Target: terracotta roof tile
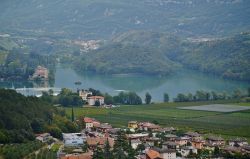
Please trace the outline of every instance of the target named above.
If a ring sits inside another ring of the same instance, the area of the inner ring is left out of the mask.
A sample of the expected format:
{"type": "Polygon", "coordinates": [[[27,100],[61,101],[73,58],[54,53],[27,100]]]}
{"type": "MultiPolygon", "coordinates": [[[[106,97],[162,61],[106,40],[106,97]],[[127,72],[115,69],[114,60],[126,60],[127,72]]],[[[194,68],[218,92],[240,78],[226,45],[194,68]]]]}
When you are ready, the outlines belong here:
{"type": "Polygon", "coordinates": [[[150,149],[150,150],[147,151],[146,154],[150,159],[161,159],[159,152],[155,151],[150,149]]]}

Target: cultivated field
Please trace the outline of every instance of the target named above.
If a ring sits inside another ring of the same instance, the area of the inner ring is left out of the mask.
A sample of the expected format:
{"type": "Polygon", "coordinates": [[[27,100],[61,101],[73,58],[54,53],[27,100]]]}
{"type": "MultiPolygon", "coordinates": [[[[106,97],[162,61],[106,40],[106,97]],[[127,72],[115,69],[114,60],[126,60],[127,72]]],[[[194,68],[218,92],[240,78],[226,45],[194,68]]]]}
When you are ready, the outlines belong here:
{"type": "Polygon", "coordinates": [[[250,107],[246,106],[229,105],[227,104],[213,104],[209,105],[195,106],[183,107],[179,107],[179,109],[196,110],[206,111],[223,112],[235,112],[245,110],[249,110],[250,108],[250,107]]]}
{"type": "MultiPolygon", "coordinates": [[[[114,126],[121,127],[126,127],[128,121],[132,120],[143,121],[155,121],[159,122],[163,126],[171,126],[186,130],[195,130],[199,131],[203,133],[212,133],[221,135],[227,137],[247,137],[250,141],[250,110],[239,111],[233,112],[216,112],[208,111],[179,109],[179,107],[183,107],[196,106],[202,105],[215,104],[210,102],[191,102],[187,103],[167,103],[147,105],[131,106],[122,106],[118,108],[109,109],[101,108],[74,108],[75,115],[79,117],[80,116],[87,116],[96,118],[102,122],[106,122],[110,123],[114,126]]],[[[246,106],[250,107],[250,103],[241,103],[239,104],[232,104],[236,106],[234,107],[246,106]]],[[[67,107],[66,111],[68,115],[71,115],[71,109],[67,107]]]]}

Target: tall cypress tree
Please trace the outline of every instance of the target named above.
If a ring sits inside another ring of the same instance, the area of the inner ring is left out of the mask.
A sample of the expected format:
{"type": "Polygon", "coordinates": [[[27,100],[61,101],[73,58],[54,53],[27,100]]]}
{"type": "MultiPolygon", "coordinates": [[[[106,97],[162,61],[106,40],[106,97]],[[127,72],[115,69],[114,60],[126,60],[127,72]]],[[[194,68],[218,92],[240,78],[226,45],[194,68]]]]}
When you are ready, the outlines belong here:
{"type": "Polygon", "coordinates": [[[147,92],[145,95],[145,102],[146,104],[150,104],[151,103],[151,99],[152,99],[151,95],[147,92]]]}
{"type": "Polygon", "coordinates": [[[73,123],[75,118],[74,115],[74,111],[72,106],[72,112],[71,119],[73,123]]]}
{"type": "Polygon", "coordinates": [[[111,159],[112,158],[112,154],[110,150],[111,149],[108,138],[107,138],[104,149],[104,158],[107,159],[111,159]]]}

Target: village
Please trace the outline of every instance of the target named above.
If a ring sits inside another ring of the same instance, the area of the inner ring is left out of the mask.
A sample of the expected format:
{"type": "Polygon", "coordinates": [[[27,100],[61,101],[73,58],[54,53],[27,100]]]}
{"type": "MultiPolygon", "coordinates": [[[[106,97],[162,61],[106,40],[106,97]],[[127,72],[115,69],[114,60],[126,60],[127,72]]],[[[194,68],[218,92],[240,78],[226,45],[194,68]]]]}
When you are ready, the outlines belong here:
{"type": "MultiPolygon", "coordinates": [[[[185,132],[174,127],[162,127],[155,121],[128,121],[128,123],[121,128],[115,127],[108,123],[103,122],[96,119],[85,116],[74,121],[83,128],[80,132],[70,133],[63,133],[61,141],[52,137],[49,133],[37,134],[36,139],[44,143],[48,143],[48,148],[51,149],[53,145],[57,145],[57,159],[113,159],[120,158],[153,159],[171,159],[194,158],[223,158],[227,154],[233,154],[250,155],[250,146],[248,143],[247,139],[238,137],[227,140],[220,136],[211,134],[204,134],[197,132],[189,131],[185,132]]],[[[82,89],[77,89],[77,95],[86,103],[85,107],[114,108],[120,105],[106,104],[105,101],[105,97],[92,92],[93,91],[82,89]]],[[[44,77],[48,73],[40,66],[32,77],[44,77]]]]}
{"type": "MultiPolygon", "coordinates": [[[[206,158],[218,158],[220,153],[227,153],[232,154],[237,153],[246,154],[250,154],[250,147],[246,139],[242,138],[238,138],[226,140],[219,136],[205,136],[196,132],[181,132],[173,127],[162,127],[151,122],[145,122],[129,121],[127,127],[122,129],[113,127],[108,123],[103,123],[93,118],[85,117],[77,123],[83,124],[85,128],[80,133],[63,133],[63,139],[57,153],[57,157],[60,159],[83,159],[106,158],[111,158],[111,152],[122,150],[123,152],[117,154],[116,158],[124,156],[124,158],[149,159],[168,159],[195,158],[199,157],[206,158]],[[127,143],[127,148],[123,147],[122,143],[127,143]],[[98,157],[99,154],[103,157],[98,157]]],[[[48,142],[52,137],[47,133],[38,135],[36,139],[42,142],[48,142]]]]}

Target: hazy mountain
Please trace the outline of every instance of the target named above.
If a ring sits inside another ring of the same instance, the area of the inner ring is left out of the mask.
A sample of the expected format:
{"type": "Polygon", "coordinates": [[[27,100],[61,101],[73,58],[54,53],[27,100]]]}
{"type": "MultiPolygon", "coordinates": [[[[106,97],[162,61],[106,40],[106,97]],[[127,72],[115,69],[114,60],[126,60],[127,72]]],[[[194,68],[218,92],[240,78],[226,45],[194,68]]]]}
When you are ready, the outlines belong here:
{"type": "Polygon", "coordinates": [[[105,0],[43,0],[2,0],[0,7],[1,12],[0,16],[1,30],[6,31],[13,32],[24,35],[42,35],[63,37],[96,38],[109,38],[113,35],[132,30],[154,30],[175,33],[184,36],[191,36],[226,35],[247,30],[250,25],[250,9],[249,11],[250,1],[246,0],[190,0],[186,1],[180,0],[105,0]]]}

